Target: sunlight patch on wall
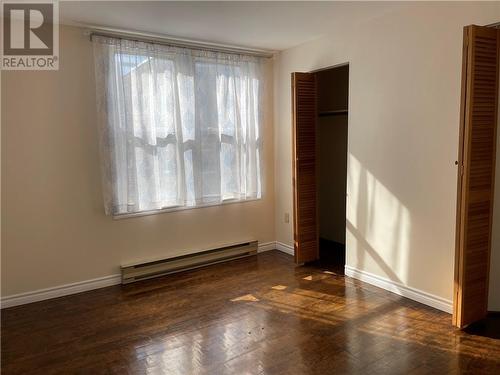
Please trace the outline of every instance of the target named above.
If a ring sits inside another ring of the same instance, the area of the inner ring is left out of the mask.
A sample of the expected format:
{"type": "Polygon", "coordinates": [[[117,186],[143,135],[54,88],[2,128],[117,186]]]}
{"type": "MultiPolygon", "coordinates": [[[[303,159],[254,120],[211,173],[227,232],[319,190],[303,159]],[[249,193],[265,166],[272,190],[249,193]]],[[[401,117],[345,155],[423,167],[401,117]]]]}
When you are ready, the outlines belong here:
{"type": "Polygon", "coordinates": [[[408,275],[410,246],[411,224],[409,211],[390,190],[362,165],[354,155],[348,154],[348,174],[347,189],[348,193],[347,208],[347,264],[358,269],[378,274],[382,272],[391,280],[406,283],[408,275]]]}

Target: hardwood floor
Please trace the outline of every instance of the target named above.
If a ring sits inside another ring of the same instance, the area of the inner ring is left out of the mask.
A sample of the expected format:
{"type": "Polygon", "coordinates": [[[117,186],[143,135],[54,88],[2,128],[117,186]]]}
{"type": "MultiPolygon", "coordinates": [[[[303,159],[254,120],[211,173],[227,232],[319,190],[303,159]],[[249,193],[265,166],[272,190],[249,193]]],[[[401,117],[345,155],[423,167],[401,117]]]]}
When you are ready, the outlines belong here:
{"type": "Polygon", "coordinates": [[[347,277],[327,273],[316,267],[294,267],[291,256],[272,250],[257,256],[158,279],[122,286],[111,287],[62,298],[2,310],[2,374],[238,374],[417,374],[500,373],[500,341],[455,330],[451,325],[451,316],[347,277]]]}

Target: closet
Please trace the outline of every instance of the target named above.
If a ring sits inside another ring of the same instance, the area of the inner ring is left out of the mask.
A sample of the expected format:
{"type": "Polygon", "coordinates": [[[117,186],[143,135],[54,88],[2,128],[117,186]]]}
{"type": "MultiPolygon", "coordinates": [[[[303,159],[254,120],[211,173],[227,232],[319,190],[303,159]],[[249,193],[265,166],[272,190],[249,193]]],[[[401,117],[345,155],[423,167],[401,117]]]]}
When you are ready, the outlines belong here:
{"type": "Polygon", "coordinates": [[[321,266],[343,275],[345,262],[346,209],[347,159],[349,65],[344,65],[309,73],[292,72],[293,153],[294,243],[295,260],[298,265],[318,260],[321,266]]]}
{"type": "Polygon", "coordinates": [[[319,227],[319,253],[320,263],[338,273],[344,273],[345,259],[346,216],[347,150],[348,122],[348,87],[349,65],[342,66],[316,72],[316,89],[318,117],[316,122],[317,172],[317,192],[319,227]]]}

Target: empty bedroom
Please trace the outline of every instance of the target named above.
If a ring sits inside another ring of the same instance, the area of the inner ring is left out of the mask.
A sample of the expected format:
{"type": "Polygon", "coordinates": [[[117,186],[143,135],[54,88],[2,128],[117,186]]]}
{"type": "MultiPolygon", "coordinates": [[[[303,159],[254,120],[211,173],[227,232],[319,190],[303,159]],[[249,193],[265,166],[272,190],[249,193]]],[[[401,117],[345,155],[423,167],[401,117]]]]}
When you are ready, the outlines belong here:
{"type": "Polygon", "coordinates": [[[34,1],[6,0],[1,2],[1,321],[1,374],[284,374],[499,374],[500,368],[500,151],[499,116],[500,2],[272,1],[34,1]]]}

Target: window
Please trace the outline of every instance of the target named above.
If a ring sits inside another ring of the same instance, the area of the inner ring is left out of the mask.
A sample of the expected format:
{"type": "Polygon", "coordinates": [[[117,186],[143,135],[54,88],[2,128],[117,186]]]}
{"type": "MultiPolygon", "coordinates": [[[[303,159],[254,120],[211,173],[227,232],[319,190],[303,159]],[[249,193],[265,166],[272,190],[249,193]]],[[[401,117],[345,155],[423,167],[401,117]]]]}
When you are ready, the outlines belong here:
{"type": "Polygon", "coordinates": [[[103,188],[106,214],[116,215],[166,209],[178,209],[261,198],[261,133],[262,63],[260,59],[247,56],[184,49],[104,37],[93,36],[94,45],[101,152],[103,164],[103,188]]]}

